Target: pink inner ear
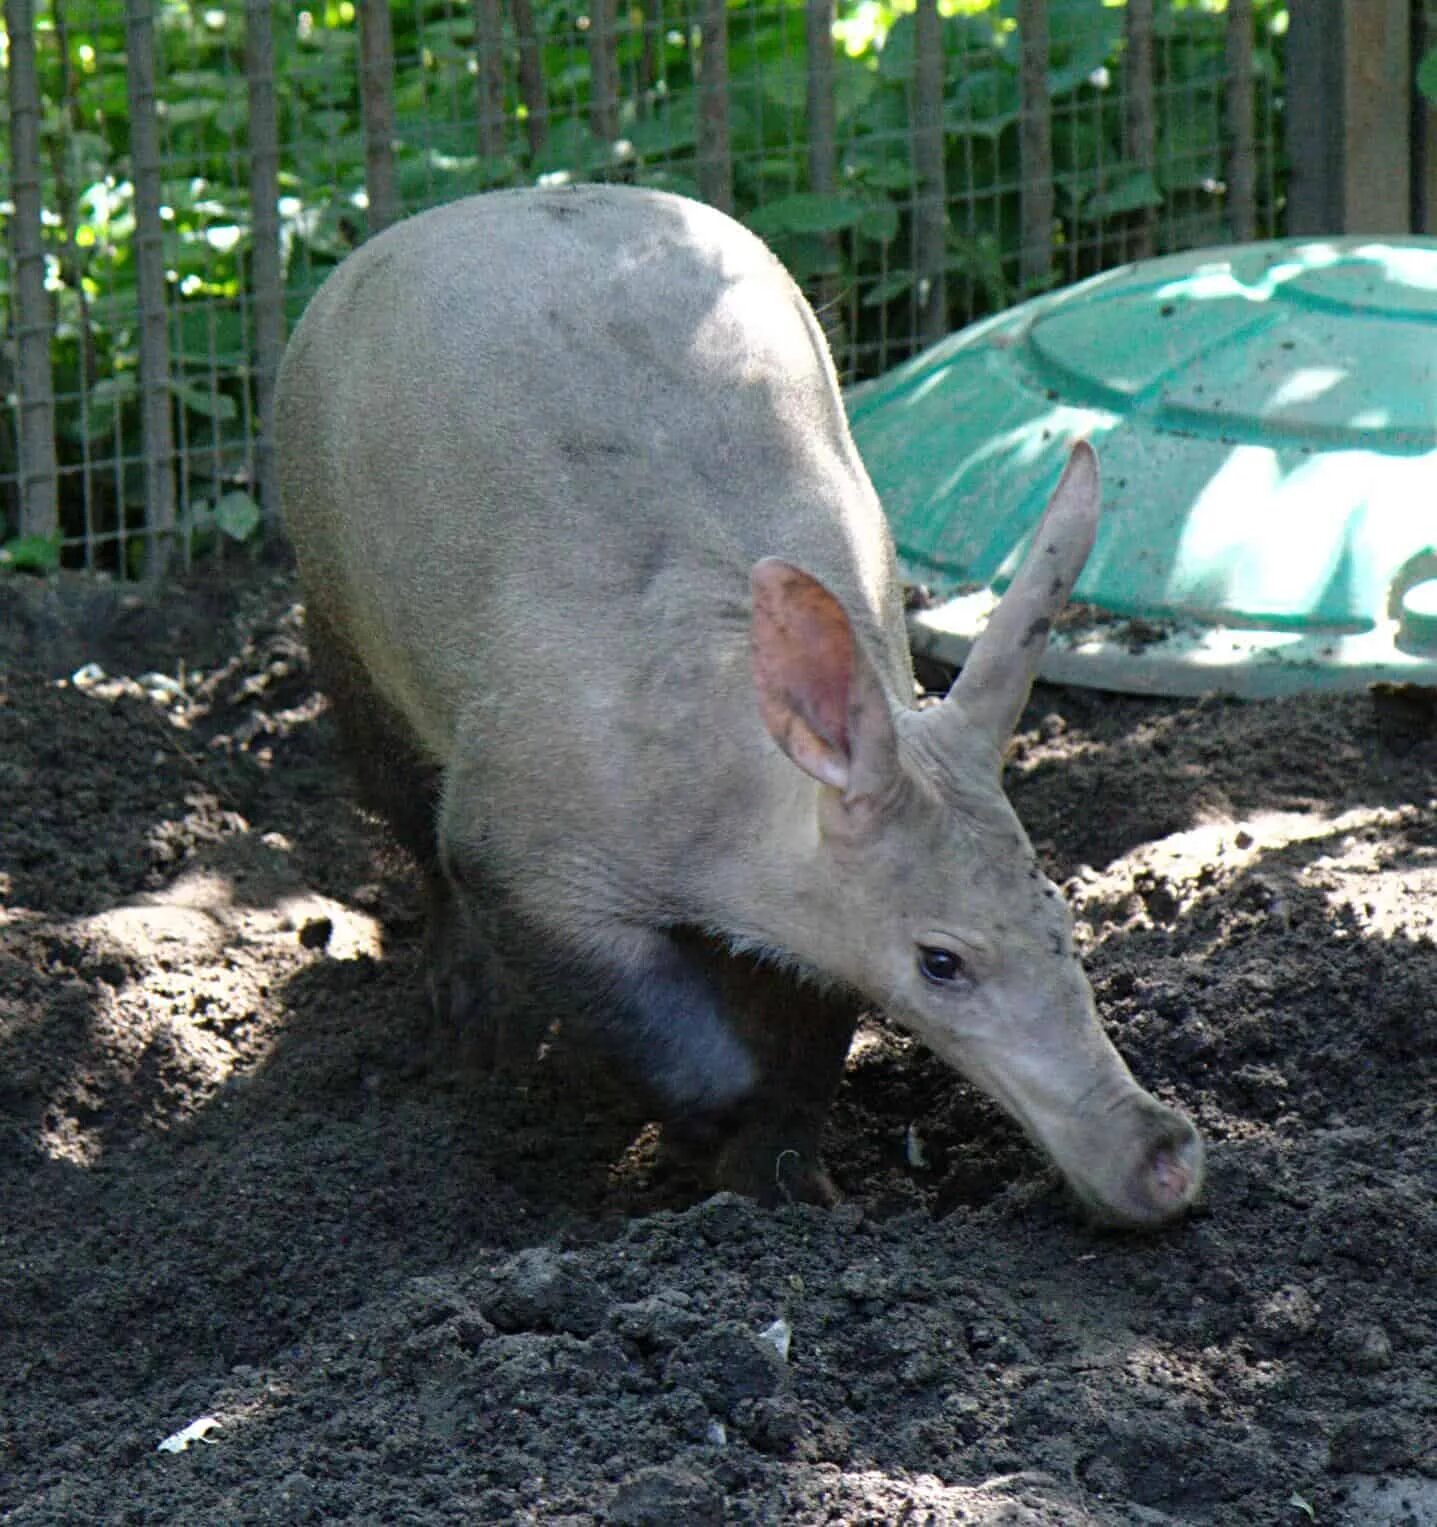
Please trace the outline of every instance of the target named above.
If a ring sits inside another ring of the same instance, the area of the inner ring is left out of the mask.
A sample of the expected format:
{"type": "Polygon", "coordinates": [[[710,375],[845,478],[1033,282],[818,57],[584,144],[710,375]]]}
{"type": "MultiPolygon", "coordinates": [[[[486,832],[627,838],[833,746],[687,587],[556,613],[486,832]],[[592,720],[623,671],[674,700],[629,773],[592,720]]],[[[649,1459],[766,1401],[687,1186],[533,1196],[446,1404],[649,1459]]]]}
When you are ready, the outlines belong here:
{"type": "Polygon", "coordinates": [[[769,559],[755,567],[753,575],[754,610],[752,632],[753,667],[763,718],[771,733],[803,767],[813,768],[810,760],[797,756],[814,745],[831,755],[828,764],[846,763],[850,753],[849,712],[855,648],[847,616],[838,601],[812,577],[789,565],[769,559]],[[800,741],[795,723],[813,736],[800,741]]]}

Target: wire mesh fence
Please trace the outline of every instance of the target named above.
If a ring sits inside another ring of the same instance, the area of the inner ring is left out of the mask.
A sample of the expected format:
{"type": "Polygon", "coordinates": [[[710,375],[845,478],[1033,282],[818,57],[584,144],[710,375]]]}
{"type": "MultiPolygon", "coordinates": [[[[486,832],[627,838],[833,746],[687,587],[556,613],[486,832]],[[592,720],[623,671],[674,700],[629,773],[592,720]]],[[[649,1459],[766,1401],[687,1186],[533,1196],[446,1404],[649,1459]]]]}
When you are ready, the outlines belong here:
{"type": "Polygon", "coordinates": [[[8,325],[0,362],[0,539],[13,566],[77,565],[138,577],[255,535],[275,506],[262,421],[284,334],[328,269],[376,227],[422,207],[497,186],[610,178],[667,188],[728,208],[767,239],[817,305],[845,380],[875,375],[950,330],[1035,292],[1135,257],[1278,232],[1283,208],[1281,114],[1285,7],[1260,0],[786,0],[464,0],[328,0],[310,6],[213,0],[6,0],[5,67],[10,156],[0,185],[12,256],[0,282],[8,325]]]}

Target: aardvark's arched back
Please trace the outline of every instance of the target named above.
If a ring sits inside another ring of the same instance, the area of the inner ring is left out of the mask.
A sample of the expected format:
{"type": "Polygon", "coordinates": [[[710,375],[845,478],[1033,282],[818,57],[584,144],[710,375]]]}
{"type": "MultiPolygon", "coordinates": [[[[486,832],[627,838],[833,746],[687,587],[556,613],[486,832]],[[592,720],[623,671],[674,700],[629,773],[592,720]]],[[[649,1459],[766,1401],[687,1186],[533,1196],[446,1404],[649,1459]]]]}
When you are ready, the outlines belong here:
{"type": "Polygon", "coordinates": [[[1069,917],[1000,789],[1000,756],[1095,532],[1100,494],[1094,453],[1077,446],[1022,568],[945,702],[917,711],[891,540],[853,443],[820,329],[802,296],[759,240],[719,213],[683,199],[627,187],[499,192],[429,212],[387,231],[348,259],[321,289],[294,335],[277,390],[283,509],[300,558],[311,640],[366,786],[418,855],[429,881],[431,994],[443,1015],[505,1031],[491,995],[501,966],[518,962],[623,1057],[684,1134],[711,1144],[722,1180],[750,1191],[827,1194],[816,1143],[860,1004],[879,1004],[1013,1112],[1097,1213],[1128,1223],[1158,1223],[1189,1204],[1201,1183],[1201,1146],[1189,1121],[1140,1089],[1103,1033],[1071,943],[1069,917]]]}

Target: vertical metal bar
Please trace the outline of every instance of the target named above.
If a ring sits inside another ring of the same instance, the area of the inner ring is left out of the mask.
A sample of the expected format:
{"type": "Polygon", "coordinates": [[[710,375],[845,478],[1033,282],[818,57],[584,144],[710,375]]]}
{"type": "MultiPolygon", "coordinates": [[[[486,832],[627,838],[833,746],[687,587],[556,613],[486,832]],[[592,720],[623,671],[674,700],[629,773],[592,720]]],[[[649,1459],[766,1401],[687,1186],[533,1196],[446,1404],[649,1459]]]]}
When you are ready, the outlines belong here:
{"type": "Polygon", "coordinates": [[[1409,0],[1347,0],[1345,11],[1346,48],[1344,78],[1344,231],[1354,233],[1404,233],[1409,230],[1411,169],[1410,100],[1416,81],[1410,53],[1409,0]]]}
{"type": "Polygon", "coordinates": [[[58,529],[58,484],[54,429],[54,401],[50,351],[52,326],[46,289],[40,142],[41,100],[37,68],[33,0],[7,0],[5,12],[9,43],[9,98],[12,200],[14,205],[11,230],[14,277],[14,329],[18,360],[19,428],[19,501],[21,534],[51,538],[58,529]]]}
{"type": "Polygon", "coordinates": [[[249,124],[250,189],[252,208],[252,285],[256,332],[256,394],[261,426],[255,448],[255,479],[259,500],[272,525],[277,522],[278,496],[275,469],[272,405],[275,379],[284,344],[284,300],[278,212],[279,147],[271,0],[247,0],[246,64],[249,124]]]}
{"type": "Polygon", "coordinates": [[[1298,236],[1338,231],[1341,215],[1342,133],[1341,111],[1344,44],[1342,21],[1343,0],[1308,0],[1290,11],[1286,55],[1286,145],[1290,166],[1288,188],[1288,232],[1298,236]]]}
{"type": "Polygon", "coordinates": [[[915,65],[912,113],[912,150],[915,179],[914,226],[915,314],[916,338],[922,346],[933,343],[947,332],[946,278],[946,169],[944,160],[942,23],[935,0],[917,0],[915,19],[915,65]]]}
{"type": "Polygon", "coordinates": [[[394,175],[394,71],[392,27],[388,0],[359,0],[360,70],[360,97],[364,125],[369,234],[373,235],[391,224],[400,214],[394,175]]]}
{"type": "Polygon", "coordinates": [[[1025,293],[1043,289],[1051,278],[1054,207],[1051,112],[1047,83],[1049,34],[1046,0],[1019,0],[1020,66],[1020,139],[1021,211],[1020,284],[1025,293]]]}
{"type": "Polygon", "coordinates": [[[478,112],[477,133],[479,155],[490,159],[502,157],[505,151],[503,35],[499,0],[474,0],[476,34],[478,112]]]}
{"type": "Polygon", "coordinates": [[[1429,126],[1431,105],[1415,85],[1415,73],[1426,54],[1428,33],[1425,0],[1412,0],[1409,18],[1410,40],[1410,56],[1414,73],[1414,86],[1412,90],[1410,132],[1411,150],[1410,229],[1416,233],[1428,233],[1429,177],[1432,168],[1429,126]]]}
{"type": "MultiPolygon", "coordinates": [[[[1154,99],[1153,42],[1153,0],[1128,0],[1125,21],[1125,155],[1133,169],[1146,172],[1156,182],[1156,133],[1154,99]]],[[[1155,208],[1148,206],[1136,211],[1129,239],[1129,256],[1138,259],[1150,257],[1154,252],[1155,208]]]]}
{"type": "MultiPolygon", "coordinates": [[[[806,114],[808,138],[808,181],[811,192],[832,196],[837,182],[836,114],[834,91],[834,0],[806,0],[806,114]]],[[[814,283],[813,302],[841,375],[851,371],[852,357],[847,355],[839,286],[840,252],[837,234],[824,235],[825,267],[814,283]]]]}
{"type": "Polygon", "coordinates": [[[588,45],[590,60],[590,124],[595,135],[607,142],[613,142],[619,135],[619,76],[617,50],[617,0],[589,0],[589,20],[588,45]]]}
{"type": "Polygon", "coordinates": [[[727,58],[728,20],[726,0],[702,0],[697,169],[700,193],[705,201],[725,212],[733,211],[732,169],[729,109],[729,82],[727,58]]]}
{"type": "Polygon", "coordinates": [[[1246,241],[1256,237],[1256,159],[1254,125],[1254,77],[1253,64],[1254,30],[1252,0],[1228,0],[1226,39],[1227,82],[1226,111],[1228,133],[1227,192],[1230,231],[1234,239],[1246,241]]]}
{"type": "Polygon", "coordinates": [[[69,37],[64,0],[49,0],[58,69],[63,128],[51,138],[51,171],[57,211],[62,223],[61,281],[77,307],[81,358],[78,399],[81,429],[81,456],[80,473],[86,567],[94,567],[94,508],[95,492],[89,433],[90,401],[99,373],[90,298],[84,282],[86,263],[78,242],[77,196],[71,182],[70,159],[75,135],[86,130],[75,89],[69,53],[69,37]]]}
{"type": "Polygon", "coordinates": [[[176,514],[175,464],[166,283],[162,217],[162,184],[156,97],[156,62],[153,5],[150,0],[126,0],[127,82],[136,224],[134,243],[140,316],[140,377],[146,513],[145,576],[152,580],[163,577],[174,549],[176,514]]]}
{"type": "Polygon", "coordinates": [[[659,78],[659,41],[663,34],[664,23],[663,0],[641,0],[640,7],[642,35],[641,40],[641,54],[638,63],[636,94],[636,105],[639,116],[648,115],[650,96],[659,78]]]}
{"type": "Polygon", "coordinates": [[[1356,232],[1394,233],[1406,231],[1411,210],[1410,95],[1413,85],[1407,0],[1312,0],[1291,8],[1286,59],[1287,144],[1289,164],[1288,231],[1299,236],[1356,232]]]}
{"type": "Polygon", "coordinates": [[[833,27],[835,16],[835,0],[806,0],[806,109],[808,133],[808,165],[810,190],[822,194],[832,194],[836,184],[836,113],[834,95],[833,27]]]}
{"type": "Polygon", "coordinates": [[[531,0],[510,0],[518,47],[519,94],[526,111],[525,126],[531,154],[538,157],[547,145],[549,126],[549,109],[546,84],[542,69],[540,38],[531,0]]]}

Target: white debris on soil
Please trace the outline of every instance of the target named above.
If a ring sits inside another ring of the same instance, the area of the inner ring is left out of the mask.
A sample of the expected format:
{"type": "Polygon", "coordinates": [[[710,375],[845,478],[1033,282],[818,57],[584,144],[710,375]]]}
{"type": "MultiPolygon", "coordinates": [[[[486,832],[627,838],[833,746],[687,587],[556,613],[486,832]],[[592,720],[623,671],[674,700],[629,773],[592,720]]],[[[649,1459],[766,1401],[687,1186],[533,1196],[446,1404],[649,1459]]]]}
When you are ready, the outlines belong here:
{"type": "Polygon", "coordinates": [[[788,1362],[792,1336],[792,1325],[785,1319],[780,1317],[759,1333],[759,1339],[771,1345],[783,1361],[788,1362]]]}
{"type": "Polygon", "coordinates": [[[203,1416],[193,1421],[183,1428],[162,1440],[157,1446],[157,1452],[180,1453],[186,1451],[193,1442],[202,1441],[213,1444],[208,1436],[209,1432],[220,1427],[222,1423],[215,1416],[203,1416]]]}

